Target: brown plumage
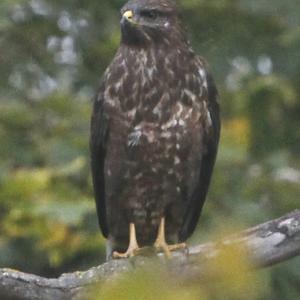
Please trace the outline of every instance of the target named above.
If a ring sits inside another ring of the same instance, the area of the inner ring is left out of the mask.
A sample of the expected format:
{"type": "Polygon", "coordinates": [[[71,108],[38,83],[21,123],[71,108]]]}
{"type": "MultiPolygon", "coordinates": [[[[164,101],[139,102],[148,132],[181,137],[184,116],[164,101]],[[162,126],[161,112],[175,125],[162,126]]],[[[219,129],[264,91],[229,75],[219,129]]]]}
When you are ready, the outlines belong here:
{"type": "Polygon", "coordinates": [[[91,124],[91,137],[90,141],[92,174],[99,221],[103,235],[108,239],[109,245],[108,256],[114,251],[126,251],[129,241],[129,223],[135,226],[138,246],[152,245],[155,241],[161,219],[165,220],[166,239],[168,243],[184,242],[194,231],[206,196],[215,160],[218,145],[220,126],[216,88],[204,62],[190,47],[178,19],[176,6],[172,0],[131,0],[123,7],[121,24],[122,38],[118,52],[103,76],[101,85],[95,98],[91,124]]]}

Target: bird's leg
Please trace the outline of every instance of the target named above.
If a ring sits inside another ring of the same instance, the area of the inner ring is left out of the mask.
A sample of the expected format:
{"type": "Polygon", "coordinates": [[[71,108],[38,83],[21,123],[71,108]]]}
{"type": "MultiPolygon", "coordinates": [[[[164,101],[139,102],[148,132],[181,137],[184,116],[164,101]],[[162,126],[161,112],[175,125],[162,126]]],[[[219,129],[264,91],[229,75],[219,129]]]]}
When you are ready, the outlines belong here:
{"type": "Polygon", "coordinates": [[[154,247],[158,250],[162,250],[167,258],[171,257],[171,254],[167,242],[166,244],[165,235],[165,218],[163,217],[160,222],[157,238],[154,244],[154,247]]]}
{"type": "Polygon", "coordinates": [[[130,223],[129,228],[129,237],[130,239],[128,248],[126,252],[124,253],[120,253],[116,251],[113,252],[113,258],[125,258],[132,257],[137,254],[138,250],[140,249],[137,242],[136,236],[136,232],[134,223],[130,223]]]}
{"type": "Polygon", "coordinates": [[[163,251],[166,257],[169,258],[171,257],[171,251],[173,251],[181,249],[186,249],[187,247],[186,243],[175,244],[173,245],[168,245],[165,238],[165,218],[163,217],[160,222],[157,238],[154,244],[154,247],[159,251],[163,251]]]}

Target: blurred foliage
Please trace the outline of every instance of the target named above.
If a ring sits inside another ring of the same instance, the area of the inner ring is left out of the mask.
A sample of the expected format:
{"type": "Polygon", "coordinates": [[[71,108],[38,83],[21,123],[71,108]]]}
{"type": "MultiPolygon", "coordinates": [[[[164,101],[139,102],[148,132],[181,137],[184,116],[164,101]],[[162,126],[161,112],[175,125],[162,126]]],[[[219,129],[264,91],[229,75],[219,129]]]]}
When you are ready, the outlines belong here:
{"type": "MultiPolygon", "coordinates": [[[[52,276],[68,271],[86,268],[104,261],[105,245],[98,229],[90,180],[88,147],[90,102],[103,71],[115,53],[119,40],[119,10],[125,1],[117,0],[87,1],[47,0],[1,0],[0,5],[0,164],[0,266],[8,266],[43,275],[52,276]]],[[[221,145],[208,200],[197,230],[190,243],[197,243],[211,238],[211,232],[225,224],[237,230],[281,215],[299,207],[300,181],[300,100],[300,4],[299,0],[210,0],[181,0],[182,18],[187,26],[194,48],[208,60],[218,85],[222,109],[223,125],[221,145]]],[[[300,258],[263,272],[268,294],[260,299],[296,299],[300,292],[300,258]]],[[[119,289],[128,286],[142,291],[145,285],[155,288],[161,279],[147,272],[145,277],[133,273],[134,286],[131,277],[125,278],[119,289]]],[[[183,287],[174,287],[174,294],[167,286],[158,294],[165,299],[194,299],[201,291],[183,287]]],[[[235,299],[208,293],[207,289],[202,289],[203,299],[235,299]]],[[[109,288],[105,299],[111,299],[118,290],[109,288]]],[[[230,278],[227,286],[233,287],[238,274],[230,278]]],[[[123,293],[125,299],[133,299],[128,288],[123,293]]],[[[231,255],[223,261],[235,263],[231,255]]],[[[238,295],[245,288],[237,284],[238,295]]]]}

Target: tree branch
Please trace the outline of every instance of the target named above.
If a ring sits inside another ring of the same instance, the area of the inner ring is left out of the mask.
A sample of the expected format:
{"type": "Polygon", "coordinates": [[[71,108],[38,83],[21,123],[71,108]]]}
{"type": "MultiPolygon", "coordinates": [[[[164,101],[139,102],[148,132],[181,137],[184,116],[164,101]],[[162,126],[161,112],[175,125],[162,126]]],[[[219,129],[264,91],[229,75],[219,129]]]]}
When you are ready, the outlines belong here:
{"type": "MultiPolygon", "coordinates": [[[[225,247],[236,245],[245,245],[247,249],[254,268],[260,268],[273,265],[291,258],[300,255],[300,210],[297,210],[278,219],[269,221],[249,229],[237,234],[231,235],[219,241],[207,243],[189,248],[189,255],[178,252],[174,253],[174,257],[167,265],[171,272],[174,271],[184,278],[204,276],[206,265],[210,263],[219,256],[225,247]]],[[[88,271],[65,274],[56,279],[49,279],[9,269],[0,269],[0,299],[29,300],[41,299],[48,300],[80,299],[85,293],[88,287],[97,282],[104,281],[112,277],[131,270],[146,263],[153,258],[141,257],[136,257],[132,259],[113,260],[96,267],[89,269],[88,271]]]]}

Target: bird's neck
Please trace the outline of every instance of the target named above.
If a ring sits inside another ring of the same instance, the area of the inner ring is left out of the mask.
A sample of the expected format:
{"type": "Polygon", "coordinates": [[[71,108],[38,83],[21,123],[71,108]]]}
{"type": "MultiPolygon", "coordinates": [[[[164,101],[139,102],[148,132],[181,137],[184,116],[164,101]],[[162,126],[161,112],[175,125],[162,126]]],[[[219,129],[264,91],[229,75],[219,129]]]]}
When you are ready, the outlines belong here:
{"type": "Polygon", "coordinates": [[[194,53],[190,46],[189,42],[184,39],[179,38],[175,41],[171,41],[170,39],[166,39],[162,42],[157,44],[155,43],[151,43],[144,47],[122,44],[119,51],[122,57],[124,57],[126,61],[131,61],[136,64],[140,66],[151,67],[155,66],[159,68],[164,65],[168,61],[169,64],[174,64],[178,63],[178,60],[184,60],[194,54],[194,53]]]}

